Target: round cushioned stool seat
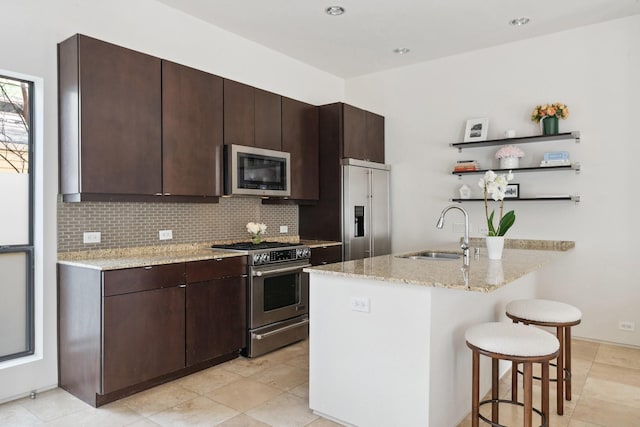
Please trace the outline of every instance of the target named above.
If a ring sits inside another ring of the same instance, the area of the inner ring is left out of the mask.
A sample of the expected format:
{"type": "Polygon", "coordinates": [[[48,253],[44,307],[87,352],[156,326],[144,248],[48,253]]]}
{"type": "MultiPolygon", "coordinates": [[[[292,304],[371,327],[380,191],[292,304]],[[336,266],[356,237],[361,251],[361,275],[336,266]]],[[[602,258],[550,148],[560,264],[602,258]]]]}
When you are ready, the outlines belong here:
{"type": "Polygon", "coordinates": [[[497,322],[490,322],[470,327],[465,333],[465,338],[468,343],[484,351],[511,356],[527,357],[544,356],[557,352],[559,348],[559,342],[555,336],[543,330],[520,324],[497,322]]]}
{"type": "Polygon", "coordinates": [[[541,329],[516,323],[490,322],[473,326],[466,330],[465,337],[468,346],[472,351],[472,408],[471,417],[472,427],[479,427],[480,420],[497,427],[505,427],[499,423],[500,404],[518,405],[523,407],[523,421],[524,427],[531,427],[533,413],[539,414],[542,420],[541,427],[548,427],[549,403],[549,361],[557,357],[560,346],[558,339],[553,335],[541,329]],[[513,364],[523,363],[524,377],[524,395],[523,402],[519,402],[515,399],[508,400],[500,399],[499,386],[499,366],[500,360],[509,361],[513,364]],[[480,401],[480,355],[491,357],[491,399],[480,401]],[[541,363],[542,378],[540,409],[533,408],[532,363],[541,363]],[[480,412],[480,406],[491,403],[491,420],[480,412]]]}
{"type": "Polygon", "coordinates": [[[569,323],[581,320],[581,311],[577,308],[571,305],[556,301],[540,299],[524,299],[512,301],[506,305],[506,313],[522,319],[545,323],[569,323]]]}

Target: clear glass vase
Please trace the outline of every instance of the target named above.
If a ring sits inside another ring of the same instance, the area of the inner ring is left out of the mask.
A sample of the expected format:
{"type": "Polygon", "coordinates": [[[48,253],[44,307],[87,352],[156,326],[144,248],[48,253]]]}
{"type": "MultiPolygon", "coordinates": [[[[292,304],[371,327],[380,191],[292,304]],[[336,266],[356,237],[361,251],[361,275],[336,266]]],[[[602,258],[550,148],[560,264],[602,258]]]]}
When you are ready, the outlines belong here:
{"type": "Polygon", "coordinates": [[[251,240],[253,244],[258,244],[262,242],[262,238],[260,234],[258,233],[251,235],[251,240]]]}

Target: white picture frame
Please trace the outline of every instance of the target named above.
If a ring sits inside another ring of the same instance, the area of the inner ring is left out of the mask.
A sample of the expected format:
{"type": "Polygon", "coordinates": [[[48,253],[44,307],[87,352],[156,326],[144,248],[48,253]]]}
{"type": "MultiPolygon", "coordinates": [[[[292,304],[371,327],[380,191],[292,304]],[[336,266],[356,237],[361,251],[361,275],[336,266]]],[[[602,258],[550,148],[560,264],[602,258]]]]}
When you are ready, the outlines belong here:
{"type": "Polygon", "coordinates": [[[467,120],[464,138],[464,142],[469,142],[486,141],[488,134],[488,125],[489,121],[488,118],[475,118],[467,120]]]}

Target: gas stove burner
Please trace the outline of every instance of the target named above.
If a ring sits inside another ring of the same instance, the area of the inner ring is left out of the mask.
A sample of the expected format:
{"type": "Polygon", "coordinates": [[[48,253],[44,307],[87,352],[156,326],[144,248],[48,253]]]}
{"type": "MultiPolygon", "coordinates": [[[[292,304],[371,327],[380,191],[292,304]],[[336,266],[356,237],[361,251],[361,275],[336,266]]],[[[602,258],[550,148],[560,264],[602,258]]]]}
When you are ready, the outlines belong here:
{"type": "Polygon", "coordinates": [[[265,241],[258,244],[254,244],[251,242],[242,242],[226,245],[213,245],[212,248],[217,249],[237,250],[248,251],[261,250],[279,248],[284,248],[302,246],[302,243],[293,243],[273,242],[269,242],[265,241]]]}

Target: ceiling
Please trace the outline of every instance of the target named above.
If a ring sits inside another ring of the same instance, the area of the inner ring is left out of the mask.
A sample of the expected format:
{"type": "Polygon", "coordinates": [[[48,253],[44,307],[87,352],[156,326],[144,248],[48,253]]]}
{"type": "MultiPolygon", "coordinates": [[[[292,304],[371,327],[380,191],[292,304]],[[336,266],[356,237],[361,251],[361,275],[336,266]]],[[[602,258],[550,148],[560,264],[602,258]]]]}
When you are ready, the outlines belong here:
{"type": "Polygon", "coordinates": [[[342,78],[348,78],[551,33],[640,13],[640,0],[357,0],[157,0],[163,3],[231,32],[342,78]],[[326,7],[337,5],[346,8],[346,13],[340,16],[330,16],[324,12],[326,7]],[[509,20],[523,16],[530,17],[530,24],[518,27],[509,25],[509,20]],[[410,53],[399,55],[392,51],[397,48],[410,48],[410,53]]]}

